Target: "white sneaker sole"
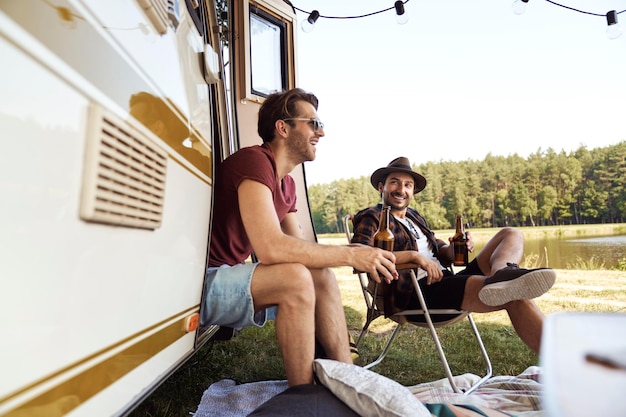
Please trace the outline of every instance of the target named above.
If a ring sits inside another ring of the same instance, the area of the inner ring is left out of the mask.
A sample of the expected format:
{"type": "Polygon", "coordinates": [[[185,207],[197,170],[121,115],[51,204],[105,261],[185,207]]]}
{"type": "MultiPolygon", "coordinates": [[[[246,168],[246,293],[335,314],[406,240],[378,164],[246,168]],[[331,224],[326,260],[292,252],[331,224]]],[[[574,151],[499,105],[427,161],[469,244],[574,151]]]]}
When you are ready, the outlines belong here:
{"type": "Polygon", "coordinates": [[[485,286],[479,291],[478,296],[483,303],[489,306],[500,306],[514,300],[531,299],[538,297],[547,292],[554,284],[556,277],[555,272],[551,269],[542,269],[529,272],[515,279],[491,284],[485,286]]]}

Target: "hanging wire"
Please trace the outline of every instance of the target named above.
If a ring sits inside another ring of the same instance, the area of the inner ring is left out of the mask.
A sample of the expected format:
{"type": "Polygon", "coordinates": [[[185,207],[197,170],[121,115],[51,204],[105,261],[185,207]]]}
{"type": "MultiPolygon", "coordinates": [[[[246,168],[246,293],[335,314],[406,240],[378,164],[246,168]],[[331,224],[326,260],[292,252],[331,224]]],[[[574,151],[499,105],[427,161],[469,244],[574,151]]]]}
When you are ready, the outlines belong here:
{"type": "MultiPolygon", "coordinates": [[[[349,16],[335,16],[319,15],[319,18],[334,19],[354,19],[367,17],[386,12],[391,10],[395,10],[395,5],[385,9],[372,12],[361,15],[349,16]]],[[[295,6],[289,2],[294,9],[303,13],[308,14],[312,13],[310,11],[306,11],[295,6]]],[[[409,0],[404,0],[403,3],[404,4],[408,3],[409,0]]]]}
{"type": "MultiPolygon", "coordinates": [[[[354,19],[367,17],[396,9],[392,5],[391,7],[381,10],[368,13],[362,15],[348,16],[336,16],[320,15],[319,18],[332,19],[354,19]]],[[[552,0],[544,0],[547,2],[554,5],[584,14],[604,17],[607,13],[597,13],[589,12],[558,3],[552,0]]],[[[292,8],[296,10],[306,14],[310,14],[311,12],[299,8],[295,6],[288,0],[286,0],[288,4],[290,4],[292,8]]],[[[620,14],[626,12],[626,9],[615,13],[620,14]]],[[[407,4],[409,0],[405,0],[402,4],[407,4]]]]}
{"type": "MultiPolygon", "coordinates": [[[[547,2],[563,8],[578,12],[583,14],[587,14],[589,15],[605,17],[606,13],[601,14],[597,13],[589,12],[578,9],[572,7],[557,3],[557,2],[550,0],[544,0],[547,1],[547,2]]],[[[621,13],[626,12],[626,9],[619,12],[616,12],[616,14],[620,14],[621,13]]]]}

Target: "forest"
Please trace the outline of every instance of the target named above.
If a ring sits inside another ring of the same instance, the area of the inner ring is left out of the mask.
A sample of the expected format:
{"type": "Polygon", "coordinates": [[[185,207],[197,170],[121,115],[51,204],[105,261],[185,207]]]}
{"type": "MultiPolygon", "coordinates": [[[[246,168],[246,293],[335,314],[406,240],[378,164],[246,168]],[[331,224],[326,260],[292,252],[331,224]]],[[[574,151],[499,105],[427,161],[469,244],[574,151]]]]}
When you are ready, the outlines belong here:
{"type": "MultiPolygon", "coordinates": [[[[470,228],[513,226],[534,226],[576,224],[621,223],[626,218],[626,140],[614,145],[589,150],[584,145],[572,152],[557,152],[551,148],[544,151],[540,149],[526,158],[517,155],[501,156],[488,155],[482,160],[449,161],[429,162],[413,166],[414,170],[425,176],[428,182],[425,190],[415,196],[410,205],[423,215],[433,229],[453,229],[457,213],[463,215],[464,221],[470,228]]],[[[314,225],[317,233],[335,233],[343,231],[342,218],[346,215],[380,202],[380,194],[370,185],[369,175],[358,178],[343,179],[327,184],[318,184],[307,187],[314,225]]]]}

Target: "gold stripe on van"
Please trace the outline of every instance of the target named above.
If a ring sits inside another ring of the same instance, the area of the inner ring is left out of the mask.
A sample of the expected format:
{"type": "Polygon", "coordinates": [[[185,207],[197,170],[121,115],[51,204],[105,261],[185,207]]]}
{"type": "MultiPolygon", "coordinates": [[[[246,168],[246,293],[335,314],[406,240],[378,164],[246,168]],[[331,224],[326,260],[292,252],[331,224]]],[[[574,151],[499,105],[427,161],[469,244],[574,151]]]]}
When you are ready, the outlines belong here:
{"type": "Polygon", "coordinates": [[[41,416],[52,417],[63,416],[115,382],[187,334],[186,330],[187,318],[198,311],[198,305],[190,309],[169,318],[67,367],[56,372],[4,398],[0,398],[0,403],[13,399],[49,382],[58,377],[70,372],[78,367],[107,353],[134,339],[139,338],[164,325],[174,319],[175,321],[99,363],[62,382],[6,413],[2,417],[12,417],[41,416]]]}
{"type": "MultiPolygon", "coordinates": [[[[141,91],[131,95],[129,102],[129,114],[155,135],[162,140],[187,161],[208,178],[212,178],[212,153],[211,146],[207,141],[194,127],[175,104],[169,99],[165,97],[159,97],[145,91],[141,91]]],[[[171,155],[176,159],[176,155],[171,155]]]]}

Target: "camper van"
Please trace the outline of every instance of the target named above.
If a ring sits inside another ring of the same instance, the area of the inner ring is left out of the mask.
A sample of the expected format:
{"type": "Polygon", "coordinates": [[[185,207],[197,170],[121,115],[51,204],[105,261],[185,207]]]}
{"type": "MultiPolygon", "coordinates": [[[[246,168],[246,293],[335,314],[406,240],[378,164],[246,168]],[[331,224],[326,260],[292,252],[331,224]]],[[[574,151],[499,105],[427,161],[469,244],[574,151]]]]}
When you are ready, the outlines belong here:
{"type": "MultiPolygon", "coordinates": [[[[0,416],[70,416],[126,415],[216,333],[217,326],[199,327],[199,317],[213,209],[221,200],[211,192],[216,165],[239,148],[262,143],[256,132],[257,109],[270,92],[296,87],[296,12],[287,0],[0,0],[0,129],[3,148],[0,157],[0,316],[2,335],[0,343],[0,416]]],[[[307,239],[315,239],[307,198],[300,198],[298,210],[307,239]]],[[[307,193],[303,166],[293,172],[300,196],[307,193]]]]}

